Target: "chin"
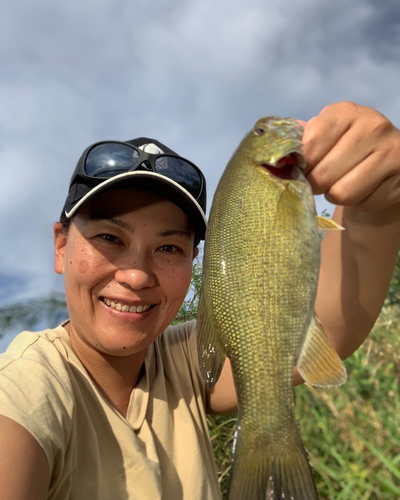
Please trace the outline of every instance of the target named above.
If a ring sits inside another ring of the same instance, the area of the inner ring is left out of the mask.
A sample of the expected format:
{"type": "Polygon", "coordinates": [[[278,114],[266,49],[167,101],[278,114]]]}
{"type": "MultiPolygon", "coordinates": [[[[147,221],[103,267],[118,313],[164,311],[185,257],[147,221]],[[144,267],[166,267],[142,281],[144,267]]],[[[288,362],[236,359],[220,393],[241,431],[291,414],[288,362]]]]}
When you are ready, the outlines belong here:
{"type": "Polygon", "coordinates": [[[152,337],[150,338],[146,335],[138,334],[136,339],[132,337],[132,331],[130,334],[118,335],[118,340],[114,337],[106,339],[100,344],[99,349],[96,345],[97,350],[105,354],[112,356],[129,356],[141,353],[143,351],[156,339],[152,337]]]}

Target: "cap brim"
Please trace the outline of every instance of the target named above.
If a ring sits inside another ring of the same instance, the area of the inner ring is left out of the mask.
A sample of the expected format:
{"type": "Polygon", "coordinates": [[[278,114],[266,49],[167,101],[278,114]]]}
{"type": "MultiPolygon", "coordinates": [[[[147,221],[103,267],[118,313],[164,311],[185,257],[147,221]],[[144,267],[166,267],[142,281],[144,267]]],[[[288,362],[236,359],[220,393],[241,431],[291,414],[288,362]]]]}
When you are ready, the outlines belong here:
{"type": "Polygon", "coordinates": [[[81,198],[69,211],[65,210],[65,214],[67,218],[72,217],[77,211],[81,207],[98,194],[107,190],[115,188],[120,185],[126,187],[133,187],[153,192],[171,201],[179,207],[188,217],[192,223],[196,234],[204,241],[207,222],[205,215],[200,205],[191,194],[176,182],[160,174],[154,172],[140,171],[130,171],[111,178],[94,187],[81,198]]]}

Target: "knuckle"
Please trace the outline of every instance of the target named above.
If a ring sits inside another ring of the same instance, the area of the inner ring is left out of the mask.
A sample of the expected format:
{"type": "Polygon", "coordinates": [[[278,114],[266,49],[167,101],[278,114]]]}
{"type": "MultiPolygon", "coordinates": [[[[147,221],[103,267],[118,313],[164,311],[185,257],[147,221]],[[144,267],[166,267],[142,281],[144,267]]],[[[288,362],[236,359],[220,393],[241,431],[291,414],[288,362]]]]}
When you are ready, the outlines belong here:
{"type": "Polygon", "coordinates": [[[309,180],[313,187],[315,192],[318,190],[319,194],[327,192],[330,187],[330,184],[328,176],[328,168],[322,165],[318,165],[318,167],[312,170],[309,175],[309,180]]]}
{"type": "Polygon", "coordinates": [[[377,112],[371,120],[371,132],[375,134],[376,135],[383,135],[389,132],[394,128],[391,122],[383,115],[377,112]]]}
{"type": "Polygon", "coordinates": [[[361,106],[351,101],[344,101],[337,104],[339,104],[340,105],[344,112],[351,113],[356,113],[360,110],[361,106]]]}
{"type": "Polygon", "coordinates": [[[350,191],[346,187],[343,183],[337,183],[329,189],[329,194],[335,204],[340,205],[346,206],[350,206],[354,204],[354,198],[350,191]]]}
{"type": "Polygon", "coordinates": [[[326,106],[323,108],[320,114],[326,114],[331,112],[332,111],[336,113],[347,114],[353,113],[357,113],[361,106],[351,101],[340,101],[326,106]]]}

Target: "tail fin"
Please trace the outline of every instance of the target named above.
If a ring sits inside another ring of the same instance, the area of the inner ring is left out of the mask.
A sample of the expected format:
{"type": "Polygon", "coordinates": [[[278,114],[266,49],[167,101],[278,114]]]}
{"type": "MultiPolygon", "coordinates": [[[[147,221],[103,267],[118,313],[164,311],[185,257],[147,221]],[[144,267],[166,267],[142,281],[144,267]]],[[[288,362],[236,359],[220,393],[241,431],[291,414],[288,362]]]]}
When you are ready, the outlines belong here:
{"type": "Polygon", "coordinates": [[[286,454],[282,453],[275,455],[260,442],[256,443],[247,439],[243,430],[238,427],[232,470],[230,478],[228,500],[318,500],[318,497],[311,468],[304,448],[299,436],[298,442],[293,445],[286,454]]]}

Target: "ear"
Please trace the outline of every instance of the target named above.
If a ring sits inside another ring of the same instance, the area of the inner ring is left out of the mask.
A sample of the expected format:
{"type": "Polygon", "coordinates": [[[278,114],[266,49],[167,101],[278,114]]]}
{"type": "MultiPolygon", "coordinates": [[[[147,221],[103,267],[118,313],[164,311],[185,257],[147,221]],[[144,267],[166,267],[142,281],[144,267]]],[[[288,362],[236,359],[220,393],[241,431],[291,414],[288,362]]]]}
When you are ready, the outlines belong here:
{"type": "Polygon", "coordinates": [[[57,274],[63,274],[65,267],[65,248],[67,240],[67,235],[61,223],[57,222],[54,226],[54,238],[55,256],[54,269],[57,274]]]}
{"type": "Polygon", "coordinates": [[[195,259],[198,255],[199,254],[199,250],[196,246],[196,248],[194,248],[193,253],[193,259],[195,259]]]}

